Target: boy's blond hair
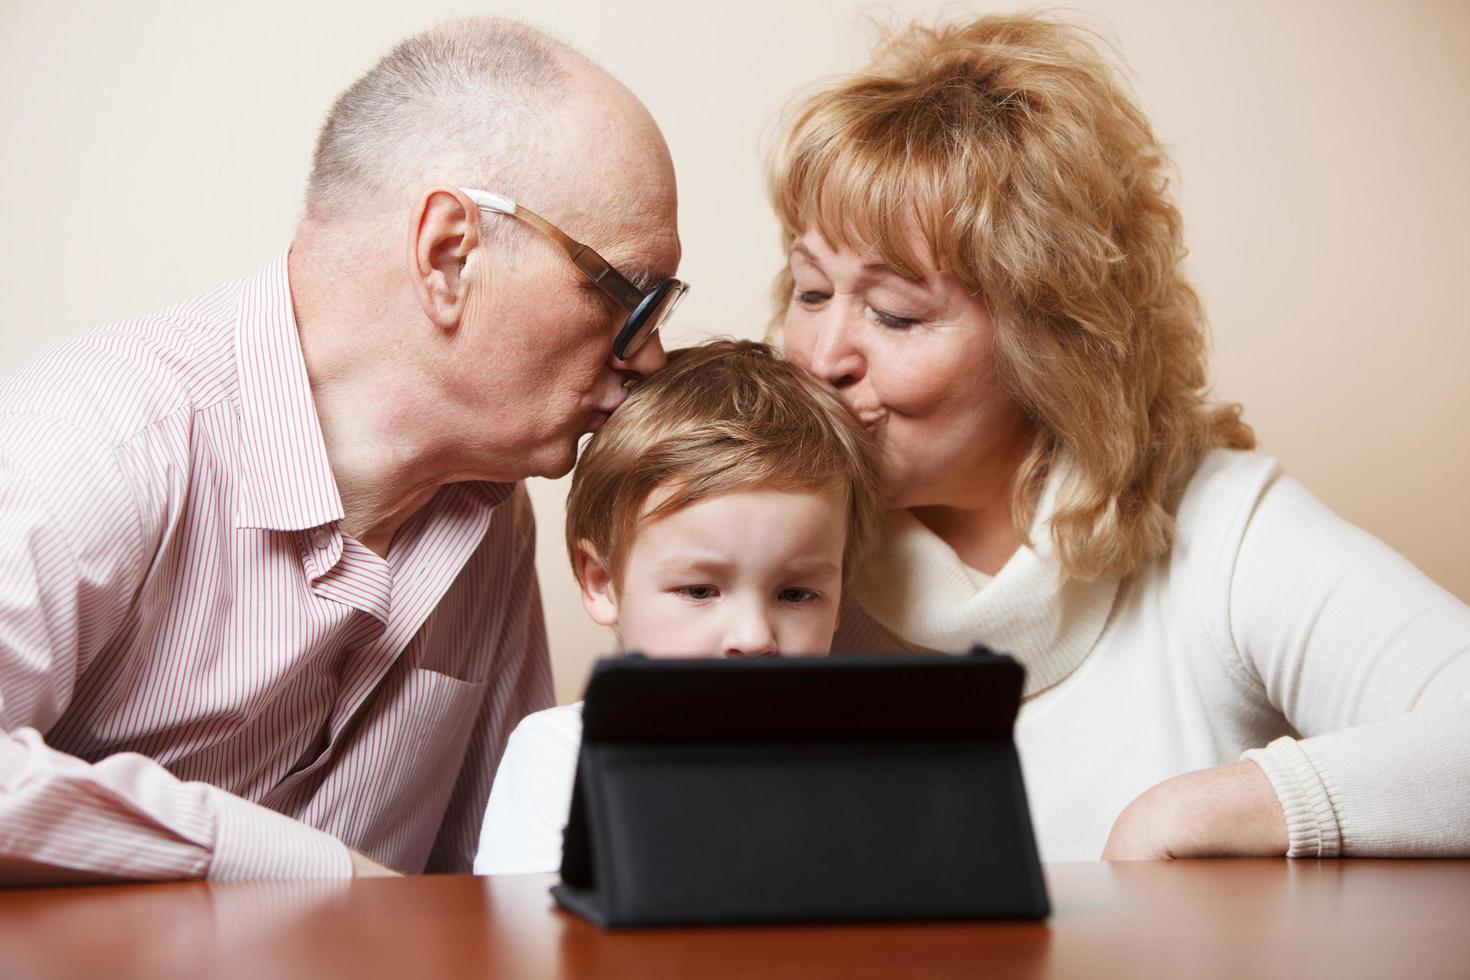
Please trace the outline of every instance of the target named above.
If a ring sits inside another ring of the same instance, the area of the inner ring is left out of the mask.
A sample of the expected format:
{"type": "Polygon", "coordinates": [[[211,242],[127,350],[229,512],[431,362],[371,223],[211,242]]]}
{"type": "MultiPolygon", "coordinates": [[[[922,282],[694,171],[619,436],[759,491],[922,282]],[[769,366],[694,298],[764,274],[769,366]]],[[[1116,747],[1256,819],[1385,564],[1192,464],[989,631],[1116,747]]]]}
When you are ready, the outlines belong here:
{"type": "Polygon", "coordinates": [[[653,520],[715,495],[756,487],[816,493],[836,492],[846,497],[848,535],[844,558],[844,579],[870,540],[882,515],[876,454],[860,424],[830,388],[779,357],[764,343],[725,340],[669,352],[667,368],[640,384],[589,443],[575,470],[567,505],[566,538],[575,569],[579,542],[588,543],[617,586],[640,517],[653,520]],[[672,492],[648,513],[640,514],[651,491],[664,486],[672,492]]]}

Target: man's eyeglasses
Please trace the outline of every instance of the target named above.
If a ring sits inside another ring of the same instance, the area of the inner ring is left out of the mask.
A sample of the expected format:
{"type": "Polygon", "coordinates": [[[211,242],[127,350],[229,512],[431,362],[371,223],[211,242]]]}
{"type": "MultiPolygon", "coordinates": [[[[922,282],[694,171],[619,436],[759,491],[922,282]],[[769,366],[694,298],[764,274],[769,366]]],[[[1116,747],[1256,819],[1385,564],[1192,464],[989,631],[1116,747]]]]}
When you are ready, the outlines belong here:
{"type": "Polygon", "coordinates": [[[562,248],[577,267],[616,302],[630,312],[615,338],[612,351],[621,361],[633,356],[667,320],[688,288],[687,284],[676,278],[665,278],[646,294],[634,285],[591,248],[572,239],[551,223],[507,197],[477,189],[460,188],[483,212],[511,215],[531,225],[562,248]]]}

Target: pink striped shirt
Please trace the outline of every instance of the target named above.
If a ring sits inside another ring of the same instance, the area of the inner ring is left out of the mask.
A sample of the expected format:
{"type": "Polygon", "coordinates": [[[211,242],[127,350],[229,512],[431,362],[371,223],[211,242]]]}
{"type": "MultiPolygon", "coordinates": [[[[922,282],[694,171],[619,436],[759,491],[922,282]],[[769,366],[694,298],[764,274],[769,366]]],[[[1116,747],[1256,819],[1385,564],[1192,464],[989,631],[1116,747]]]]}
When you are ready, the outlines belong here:
{"type": "Polygon", "coordinates": [[[509,732],[523,715],[552,704],[550,672],[533,564],[534,524],[523,486],[468,483],[446,486],[398,532],[385,560],[339,530],[343,509],[323,441],[299,344],[283,254],[263,272],[149,317],[113,324],[44,354],[0,382],[0,883],[125,878],[346,876],[352,872],[346,845],[401,871],[469,871],[493,774],[509,732]]]}

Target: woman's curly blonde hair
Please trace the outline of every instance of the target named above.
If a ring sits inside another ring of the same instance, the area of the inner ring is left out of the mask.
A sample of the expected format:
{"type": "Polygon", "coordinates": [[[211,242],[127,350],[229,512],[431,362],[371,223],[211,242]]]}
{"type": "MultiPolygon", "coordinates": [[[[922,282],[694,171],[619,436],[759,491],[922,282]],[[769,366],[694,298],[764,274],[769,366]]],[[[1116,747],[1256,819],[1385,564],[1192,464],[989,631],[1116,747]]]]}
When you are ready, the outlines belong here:
{"type": "MultiPolygon", "coordinates": [[[[875,252],[899,273],[918,280],[927,268],[945,269],[987,303],[994,320],[1001,376],[1035,428],[1034,444],[1014,479],[1012,505],[1015,527],[1026,541],[1042,488],[1060,458],[1071,461],[1050,526],[1063,569],[1077,578],[1127,574],[1171,547],[1173,507],[1203,454],[1212,447],[1252,448],[1255,440],[1237,405],[1211,405],[1206,398],[1204,316],[1198,297],[1183,274],[1182,220],[1168,193],[1168,161],[1145,117],[1089,32],[1043,16],[987,16],[960,24],[910,27],[887,38],[866,71],[828,84],[790,107],[769,168],[769,184],[787,247],[810,228],[831,242],[875,252]],[[914,229],[930,254],[913,254],[914,229]]],[[[787,269],[775,284],[780,311],[790,302],[793,282],[787,269]]]]}

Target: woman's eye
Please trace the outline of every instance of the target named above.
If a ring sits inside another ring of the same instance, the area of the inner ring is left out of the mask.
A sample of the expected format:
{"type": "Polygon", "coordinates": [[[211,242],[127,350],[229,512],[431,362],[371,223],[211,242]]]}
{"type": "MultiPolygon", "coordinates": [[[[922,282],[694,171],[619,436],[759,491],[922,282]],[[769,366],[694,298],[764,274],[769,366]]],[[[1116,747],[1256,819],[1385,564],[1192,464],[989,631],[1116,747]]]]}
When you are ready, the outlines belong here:
{"type": "Polygon", "coordinates": [[[872,312],[877,320],[886,327],[897,330],[906,330],[920,321],[915,318],[905,317],[890,313],[873,307],[872,312]]]}
{"type": "Polygon", "coordinates": [[[677,591],[680,595],[686,598],[697,601],[710,599],[717,596],[718,592],[714,587],[705,585],[695,585],[691,586],[680,587],[677,591]]]}
{"type": "Polygon", "coordinates": [[[796,604],[808,603],[820,598],[820,594],[812,590],[799,588],[786,588],[779,593],[781,601],[796,604]]]}
{"type": "Polygon", "coordinates": [[[830,294],[820,292],[813,290],[797,290],[794,296],[795,301],[804,306],[813,306],[821,304],[830,298],[830,294]]]}

